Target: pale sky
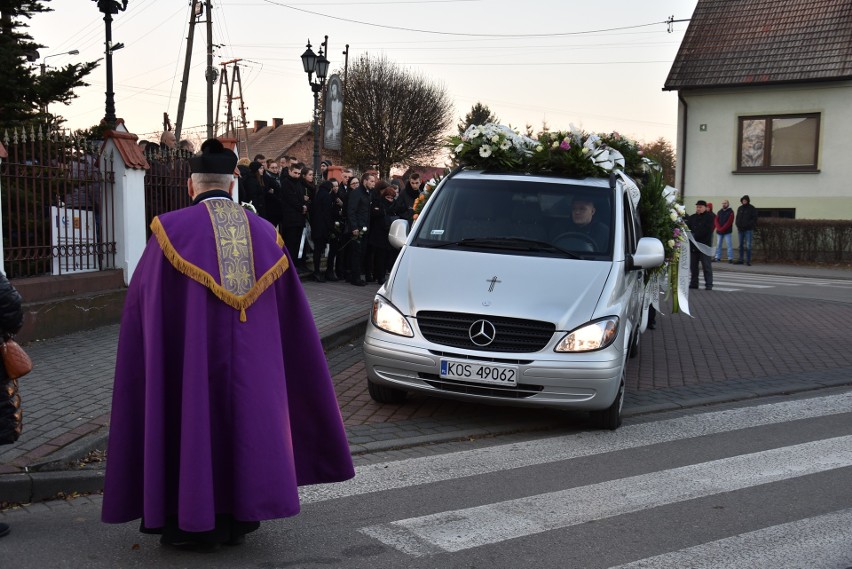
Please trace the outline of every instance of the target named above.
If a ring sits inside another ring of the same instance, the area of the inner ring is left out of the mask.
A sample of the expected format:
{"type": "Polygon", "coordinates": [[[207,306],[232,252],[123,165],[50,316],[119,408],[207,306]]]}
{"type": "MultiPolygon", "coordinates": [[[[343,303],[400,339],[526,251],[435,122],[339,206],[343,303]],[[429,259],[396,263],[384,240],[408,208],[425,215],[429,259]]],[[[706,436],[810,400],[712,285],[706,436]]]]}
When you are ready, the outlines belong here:
{"type": "MultiPolygon", "coordinates": [[[[345,44],[349,44],[349,62],[366,52],[382,56],[444,86],[454,102],[456,122],[478,101],[488,105],[503,123],[522,128],[529,123],[538,131],[545,120],[552,130],[568,129],[570,124],[595,132],[615,131],[645,142],[664,137],[675,142],[677,115],[676,93],[661,91],[688,23],[674,23],[670,34],[666,19],[689,20],[698,0],[578,2],[573,0],[393,0],[354,1],[213,0],[213,22],[214,68],[224,61],[242,58],[240,69],[247,122],[282,117],[286,123],[310,121],[313,98],[300,59],[309,38],[317,52],[325,34],[329,36],[331,70],[343,70],[345,44]]],[[[176,122],[188,30],[190,0],[129,0],[127,10],[114,16],[113,40],[127,46],[113,54],[116,115],[142,138],[154,139],[161,129],[164,111],[176,122]]],[[[57,55],[46,60],[50,67],[77,61],[93,61],[103,56],[104,22],[94,0],[54,0],[47,4],[55,10],[29,20],[33,40],[47,46],[39,51],[42,57],[79,49],[80,55],[57,55]]],[[[204,22],[196,26],[183,133],[204,139],[206,132],[206,28],[204,22]]],[[[103,63],[87,79],[91,86],[77,91],[79,98],[66,107],[50,108],[68,119],[66,126],[82,129],[97,124],[104,115],[106,72],[103,63]]],[[[224,95],[218,120],[225,121],[224,95]]],[[[214,84],[214,115],[219,86],[214,84]]]]}

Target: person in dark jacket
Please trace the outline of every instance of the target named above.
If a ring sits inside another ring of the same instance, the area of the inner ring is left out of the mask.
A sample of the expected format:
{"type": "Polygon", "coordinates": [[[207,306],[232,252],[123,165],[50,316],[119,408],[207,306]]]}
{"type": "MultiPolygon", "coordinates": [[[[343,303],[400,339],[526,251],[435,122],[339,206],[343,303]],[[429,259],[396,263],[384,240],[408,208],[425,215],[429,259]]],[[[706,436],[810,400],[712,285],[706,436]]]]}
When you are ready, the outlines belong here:
{"type": "Polygon", "coordinates": [[[282,215],[281,234],[294,265],[298,262],[300,243],[305,224],[305,216],[307,209],[304,193],[304,188],[300,180],[301,176],[301,167],[298,163],[288,168],[286,177],[282,176],[281,185],[282,189],[281,194],[282,215]]]}
{"type": "Polygon", "coordinates": [[[750,198],[747,194],[740,199],[741,205],[737,210],[735,223],[739,234],[739,258],[736,264],[743,264],[744,260],[746,265],[751,266],[752,247],[753,233],[756,227],[758,219],[757,209],[750,202],[750,198]]]}
{"type": "MultiPolygon", "coordinates": [[[[311,232],[314,245],[313,258],[313,279],[318,282],[333,281],[337,280],[331,272],[322,273],[320,269],[321,259],[326,247],[330,242],[334,224],[336,200],[336,180],[322,182],[316,192],[310,211],[310,218],[311,232]]],[[[327,262],[329,267],[333,267],[334,257],[330,248],[327,262]]],[[[334,246],[336,254],[336,242],[334,246]]]]}
{"type": "Polygon", "coordinates": [[[251,162],[248,166],[248,174],[242,178],[242,186],[241,191],[245,192],[244,198],[241,194],[241,199],[247,202],[251,202],[260,216],[266,218],[265,203],[266,190],[263,165],[258,162],[251,162]]]}
{"type": "Polygon", "coordinates": [[[723,247],[723,243],[727,245],[727,256],[729,263],[733,263],[732,233],[734,220],[734,213],[727,199],[722,201],[722,207],[716,215],[715,222],[715,229],[718,236],[718,242],[716,251],[714,261],[720,261],[723,247]]]}
{"type": "MultiPolygon", "coordinates": [[[[712,243],[713,234],[715,227],[715,215],[706,210],[706,202],[699,199],[696,203],[696,213],[688,217],[686,222],[696,241],[709,247],[712,243]]],[[[697,248],[694,244],[690,243],[690,289],[698,289],[699,275],[699,261],[703,271],[706,290],[712,290],[713,286],[712,264],[709,256],[697,248]]]]}
{"type": "Polygon", "coordinates": [[[388,237],[388,232],[391,222],[398,217],[396,213],[397,207],[397,194],[394,186],[384,181],[378,181],[375,188],[375,197],[371,200],[370,209],[370,222],[368,234],[368,241],[373,247],[372,274],[379,285],[384,283],[386,273],[388,269],[391,247],[388,237]]]}
{"type": "MultiPolygon", "coordinates": [[[[0,365],[0,445],[13,443],[17,440],[21,432],[22,424],[22,413],[20,397],[18,391],[17,380],[10,380],[3,365],[0,365]]],[[[22,301],[20,295],[4,274],[0,272],[0,331],[4,340],[9,338],[19,331],[23,324],[23,316],[22,301]]],[[[10,534],[10,528],[8,524],[0,522],[0,537],[10,534]]]]}
{"type": "Polygon", "coordinates": [[[351,249],[349,254],[350,268],[349,283],[358,286],[366,286],[364,275],[366,251],[366,243],[363,239],[364,230],[369,227],[371,192],[376,183],[376,177],[372,174],[363,174],[358,187],[350,190],[347,200],[347,217],[346,232],[351,238],[347,246],[351,249]]]}
{"type": "Polygon", "coordinates": [[[408,180],[399,195],[397,203],[397,215],[401,218],[413,223],[414,207],[414,203],[421,194],[421,187],[422,181],[419,173],[415,172],[410,175],[408,180]]]}
{"type": "Polygon", "coordinates": [[[279,174],[279,165],[277,161],[269,159],[263,173],[263,183],[265,190],[263,201],[264,210],[261,216],[268,220],[274,226],[278,226],[281,222],[282,217],[281,194],[281,182],[279,174]]]}

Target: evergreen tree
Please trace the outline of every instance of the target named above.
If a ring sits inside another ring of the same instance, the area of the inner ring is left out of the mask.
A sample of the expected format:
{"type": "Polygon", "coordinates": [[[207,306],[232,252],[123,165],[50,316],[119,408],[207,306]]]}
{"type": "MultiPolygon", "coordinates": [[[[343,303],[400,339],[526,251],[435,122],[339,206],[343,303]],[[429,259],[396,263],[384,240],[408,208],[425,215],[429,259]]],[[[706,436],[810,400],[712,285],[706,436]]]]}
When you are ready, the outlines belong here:
{"type": "Polygon", "coordinates": [[[64,121],[59,115],[45,114],[41,110],[51,103],[67,104],[76,97],[72,90],[88,85],[82,80],[97,66],[96,62],[71,64],[59,69],[46,69],[42,75],[39,68],[30,64],[38,60],[40,56],[38,50],[45,47],[35,41],[27,32],[27,21],[37,14],[52,11],[46,4],[49,0],[0,0],[0,83],[3,87],[3,94],[0,98],[0,127],[13,127],[36,121],[42,121],[57,124],[64,121]]]}
{"type": "Polygon", "coordinates": [[[483,105],[481,102],[477,102],[466,115],[462,122],[458,123],[458,130],[460,135],[464,133],[470,125],[474,124],[479,125],[490,123],[499,123],[499,118],[493,114],[487,105],[483,105]]]}

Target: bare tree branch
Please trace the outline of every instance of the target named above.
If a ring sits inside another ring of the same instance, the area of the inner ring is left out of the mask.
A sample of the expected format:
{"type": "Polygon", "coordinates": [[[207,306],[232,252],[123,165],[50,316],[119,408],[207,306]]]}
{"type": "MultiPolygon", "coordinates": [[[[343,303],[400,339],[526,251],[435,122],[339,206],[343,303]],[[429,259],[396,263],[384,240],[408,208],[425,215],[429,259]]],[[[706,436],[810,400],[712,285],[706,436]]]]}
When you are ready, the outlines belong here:
{"type": "Polygon", "coordinates": [[[346,89],[345,140],[345,159],[361,168],[375,167],[383,177],[387,177],[393,166],[429,160],[441,149],[453,119],[453,107],[445,88],[421,76],[401,68],[383,57],[372,58],[366,53],[350,66],[346,89]]]}

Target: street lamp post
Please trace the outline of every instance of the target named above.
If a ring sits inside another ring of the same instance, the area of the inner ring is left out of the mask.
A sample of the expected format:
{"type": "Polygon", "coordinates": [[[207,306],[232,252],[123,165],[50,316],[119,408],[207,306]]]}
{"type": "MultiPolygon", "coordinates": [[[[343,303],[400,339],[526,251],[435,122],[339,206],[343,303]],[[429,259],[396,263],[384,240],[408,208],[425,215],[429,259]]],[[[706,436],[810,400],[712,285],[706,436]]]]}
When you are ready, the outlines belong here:
{"type": "Polygon", "coordinates": [[[314,98],[313,117],[314,145],[313,168],[315,177],[319,177],[320,163],[319,119],[318,112],[319,95],[324,88],[330,63],[324,54],[324,49],[327,51],[328,36],[325,36],[325,40],[322,44],[318,55],[312,51],[310,41],[308,41],[307,49],[301,56],[303,67],[308,76],[308,80],[312,90],[314,98]],[[317,80],[313,82],[313,74],[316,73],[317,80]]]}
{"type": "Polygon", "coordinates": [[[109,127],[114,127],[116,122],[113,86],[112,52],[123,47],[123,44],[112,45],[111,25],[112,23],[112,15],[125,10],[127,6],[128,0],[92,0],[96,2],[99,9],[104,15],[105,27],[105,48],[106,70],[106,91],[105,114],[104,121],[109,127]]]}
{"type": "MultiPolygon", "coordinates": [[[[48,55],[43,58],[40,67],[40,76],[44,76],[46,72],[46,59],[62,55],[78,55],[80,51],[75,49],[66,52],[48,55]]],[[[48,111],[48,107],[46,103],[42,107],[42,114],[46,116],[48,111]]]]}

